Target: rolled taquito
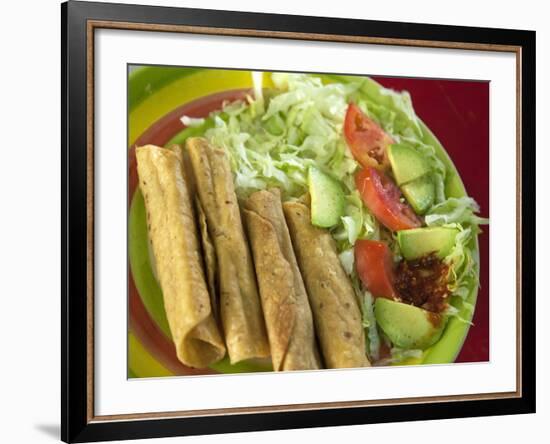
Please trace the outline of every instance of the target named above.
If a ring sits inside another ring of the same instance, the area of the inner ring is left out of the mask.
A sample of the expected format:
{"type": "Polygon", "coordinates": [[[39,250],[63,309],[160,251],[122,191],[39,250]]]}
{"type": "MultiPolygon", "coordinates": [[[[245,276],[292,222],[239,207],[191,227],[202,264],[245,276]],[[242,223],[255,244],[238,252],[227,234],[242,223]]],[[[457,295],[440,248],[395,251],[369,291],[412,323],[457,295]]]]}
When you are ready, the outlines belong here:
{"type": "Polygon", "coordinates": [[[219,304],[217,280],[217,260],[214,246],[207,228],[206,218],[199,199],[195,198],[198,218],[199,232],[201,241],[204,260],[206,280],[210,295],[212,309],[214,317],[218,323],[221,322],[219,314],[219,304]]]}
{"type": "Polygon", "coordinates": [[[271,351],[274,371],[319,369],[319,361],[312,315],[305,287],[299,270],[282,207],[279,189],[272,189],[268,191],[259,191],[252,194],[242,205],[253,254],[255,268],[271,351]]]}
{"type": "Polygon", "coordinates": [[[194,213],[184,175],[181,153],[175,150],[149,145],[136,148],[137,167],[139,178],[139,185],[144,198],[147,217],[148,234],[155,260],[156,272],[162,291],[167,318],[179,361],[192,367],[202,368],[221,359],[225,354],[225,345],[213,316],[209,293],[206,285],[194,213]]]}
{"type": "Polygon", "coordinates": [[[334,239],[327,230],[318,228],[312,225],[309,207],[301,202],[289,202],[282,204],[301,272],[305,283],[314,317],[315,326],[325,364],[329,368],[348,368],[369,366],[370,364],[366,355],[365,340],[360,309],[352,285],[339,260],[334,239]]]}
{"type": "Polygon", "coordinates": [[[220,315],[225,335],[225,340],[231,363],[235,363],[246,359],[269,356],[269,347],[251,255],[245,235],[227,154],[222,150],[212,147],[205,138],[189,138],[186,142],[186,150],[198,197],[206,219],[207,228],[216,252],[220,307],[220,315]]]}

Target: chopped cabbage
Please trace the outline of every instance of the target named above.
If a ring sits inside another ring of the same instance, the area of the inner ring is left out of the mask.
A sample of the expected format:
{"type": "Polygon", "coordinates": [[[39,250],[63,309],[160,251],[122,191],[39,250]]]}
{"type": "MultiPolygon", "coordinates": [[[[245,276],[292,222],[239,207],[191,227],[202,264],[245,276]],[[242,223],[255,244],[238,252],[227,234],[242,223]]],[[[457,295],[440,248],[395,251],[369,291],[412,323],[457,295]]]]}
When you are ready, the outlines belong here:
{"type": "Polygon", "coordinates": [[[377,327],[376,319],[374,313],[374,299],[371,293],[367,291],[363,291],[363,298],[362,312],[363,316],[363,327],[367,330],[368,348],[367,352],[370,359],[376,361],[379,359],[380,351],[380,338],[377,327]]]}
{"type": "Polygon", "coordinates": [[[433,206],[425,217],[425,221],[428,226],[432,226],[456,223],[472,225],[487,224],[489,220],[473,214],[480,211],[478,204],[470,197],[462,197],[460,198],[448,198],[443,202],[433,206]]]}
{"type": "Polygon", "coordinates": [[[464,228],[459,223],[447,224],[444,226],[452,227],[460,230],[455,239],[455,244],[450,253],[445,257],[444,262],[449,265],[448,288],[453,296],[458,296],[465,300],[478,279],[477,274],[478,266],[477,261],[472,252],[471,244],[477,227],[472,227],[464,228]]]}
{"type": "Polygon", "coordinates": [[[354,272],[354,252],[353,248],[349,248],[351,249],[345,250],[339,254],[339,258],[342,265],[342,266],[347,274],[351,276],[354,272]]]}
{"type": "Polygon", "coordinates": [[[340,181],[345,192],[346,203],[345,214],[333,229],[333,235],[337,242],[338,251],[342,252],[352,247],[357,239],[374,237],[380,227],[363,203],[355,187],[354,175],[359,167],[345,142],[342,131],[345,114],[352,94],[356,93],[360,86],[359,82],[347,84],[341,83],[323,84],[320,78],[301,74],[271,73],[278,94],[263,92],[259,82],[262,77],[255,72],[254,81],[254,98],[248,98],[248,102],[241,101],[225,104],[221,112],[215,114],[214,127],[207,130],[205,136],[215,145],[223,148],[228,152],[235,179],[236,193],[242,198],[257,190],[275,186],[281,189],[284,200],[298,198],[307,191],[307,171],[310,166],[316,166],[340,181]]]}
{"type": "Polygon", "coordinates": [[[401,362],[407,359],[413,358],[414,359],[420,359],[423,355],[423,351],[419,349],[402,349],[394,346],[391,350],[391,357],[388,363],[396,364],[401,362]]]}

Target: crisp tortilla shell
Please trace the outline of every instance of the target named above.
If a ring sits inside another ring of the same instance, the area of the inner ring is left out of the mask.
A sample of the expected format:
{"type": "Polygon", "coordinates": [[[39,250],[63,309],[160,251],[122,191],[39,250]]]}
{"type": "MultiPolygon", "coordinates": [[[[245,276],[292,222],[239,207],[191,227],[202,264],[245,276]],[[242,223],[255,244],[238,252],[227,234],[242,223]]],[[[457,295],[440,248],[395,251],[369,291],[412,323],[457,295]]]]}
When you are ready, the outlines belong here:
{"type": "Polygon", "coordinates": [[[300,202],[285,202],[283,205],[284,211],[300,268],[307,290],[314,318],[316,330],[325,364],[329,368],[343,368],[364,367],[370,365],[366,353],[364,331],[362,326],[361,313],[353,287],[339,260],[334,240],[327,230],[312,226],[309,207],[300,202]]]}
{"type": "Polygon", "coordinates": [[[207,229],[215,249],[217,262],[217,273],[220,296],[220,315],[225,335],[225,340],[231,363],[235,363],[246,359],[268,357],[270,352],[251,255],[243,227],[228,157],[224,151],[213,147],[203,138],[189,138],[186,142],[186,150],[197,194],[206,219],[207,229]]]}
{"type": "Polygon", "coordinates": [[[221,359],[225,354],[225,346],[213,316],[210,298],[205,281],[194,213],[183,172],[181,154],[175,150],[167,149],[151,145],[136,148],[136,154],[140,188],[144,197],[147,218],[148,232],[155,260],[156,271],[162,291],[167,318],[178,358],[184,364],[192,367],[203,368],[221,359]]]}
{"type": "Polygon", "coordinates": [[[320,365],[316,342],[312,315],[306,291],[295,256],[282,208],[280,193],[277,188],[267,191],[259,191],[252,194],[244,204],[244,212],[252,249],[264,315],[270,343],[274,371],[318,369],[320,365]]]}

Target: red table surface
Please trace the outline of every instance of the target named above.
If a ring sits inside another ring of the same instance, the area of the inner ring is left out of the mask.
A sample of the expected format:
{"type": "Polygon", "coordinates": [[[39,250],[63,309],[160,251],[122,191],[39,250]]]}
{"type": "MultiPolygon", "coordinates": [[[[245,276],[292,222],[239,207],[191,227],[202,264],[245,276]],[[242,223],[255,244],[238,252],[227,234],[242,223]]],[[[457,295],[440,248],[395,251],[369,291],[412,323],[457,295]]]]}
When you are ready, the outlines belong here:
{"type": "MultiPolygon", "coordinates": [[[[416,113],[438,138],[452,159],[465,185],[468,194],[476,200],[480,206],[482,216],[489,217],[489,82],[402,78],[373,77],[386,87],[399,91],[406,90],[410,92],[416,113]]],[[[479,236],[481,273],[479,293],[472,326],[456,362],[477,362],[489,360],[489,226],[482,226],[483,233],[479,236]]]]}

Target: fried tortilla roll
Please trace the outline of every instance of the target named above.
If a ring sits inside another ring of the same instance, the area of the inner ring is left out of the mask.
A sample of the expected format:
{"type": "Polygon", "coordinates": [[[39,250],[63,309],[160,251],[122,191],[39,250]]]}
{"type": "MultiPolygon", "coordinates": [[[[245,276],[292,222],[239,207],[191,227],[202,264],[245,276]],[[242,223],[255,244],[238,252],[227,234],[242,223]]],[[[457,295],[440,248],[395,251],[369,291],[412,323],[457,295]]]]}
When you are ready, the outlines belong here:
{"type": "Polygon", "coordinates": [[[151,145],[136,148],[137,166],[141,190],[143,194],[145,203],[149,236],[155,259],[157,275],[162,289],[166,313],[178,357],[181,362],[188,366],[201,368],[219,360],[225,355],[225,347],[212,313],[210,298],[205,281],[199,244],[193,211],[183,174],[181,154],[175,151],[151,145]]]}
{"type": "Polygon", "coordinates": [[[217,268],[217,263],[215,249],[207,229],[206,217],[198,198],[196,200],[197,215],[198,213],[199,230],[204,258],[206,280],[209,290],[213,314],[217,322],[220,323],[219,310],[218,289],[216,276],[217,268]]]}
{"type": "Polygon", "coordinates": [[[231,363],[235,363],[246,359],[269,356],[269,348],[251,256],[245,236],[229,163],[229,159],[224,151],[213,148],[204,138],[189,138],[185,144],[199,200],[206,219],[206,225],[214,246],[217,262],[218,284],[220,292],[220,314],[225,335],[226,344],[231,363]]]}
{"type": "Polygon", "coordinates": [[[283,207],[300,268],[305,282],[314,318],[316,330],[325,364],[329,368],[348,368],[369,366],[370,364],[366,356],[365,341],[360,310],[352,285],[341,264],[337,253],[335,243],[328,231],[312,226],[309,207],[299,202],[285,202],[283,207]]]}
{"type": "Polygon", "coordinates": [[[262,304],[270,345],[274,371],[319,369],[319,357],[316,344],[312,314],[307,295],[294,252],[282,208],[279,189],[273,189],[268,191],[259,191],[252,194],[243,206],[249,237],[251,244],[262,304]]]}

